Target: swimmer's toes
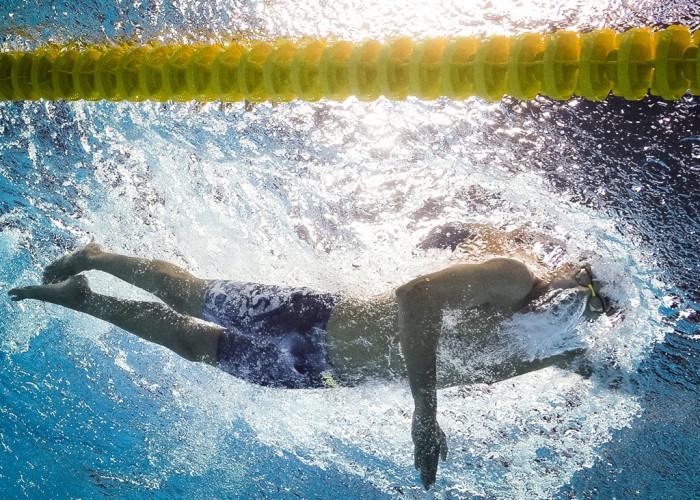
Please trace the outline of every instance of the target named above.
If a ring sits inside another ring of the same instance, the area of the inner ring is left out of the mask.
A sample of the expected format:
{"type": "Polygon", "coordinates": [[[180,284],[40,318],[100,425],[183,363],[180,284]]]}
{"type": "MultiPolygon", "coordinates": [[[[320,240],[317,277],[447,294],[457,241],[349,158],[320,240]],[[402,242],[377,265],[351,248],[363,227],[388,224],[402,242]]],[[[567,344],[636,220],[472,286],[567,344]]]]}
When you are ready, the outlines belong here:
{"type": "Polygon", "coordinates": [[[11,289],[8,293],[10,300],[17,302],[27,299],[34,299],[54,303],[63,306],[74,307],[81,304],[88,297],[91,292],[87,278],[82,275],[75,275],[59,283],[34,286],[30,286],[19,288],[11,289]]]}
{"type": "Polygon", "coordinates": [[[17,289],[12,289],[8,291],[8,295],[11,301],[20,301],[24,299],[25,298],[22,293],[22,291],[23,290],[15,288],[17,289]]]}
{"type": "Polygon", "coordinates": [[[12,289],[8,291],[8,295],[12,301],[18,302],[26,299],[34,297],[34,290],[38,287],[32,286],[27,286],[29,287],[24,287],[12,289]]]}

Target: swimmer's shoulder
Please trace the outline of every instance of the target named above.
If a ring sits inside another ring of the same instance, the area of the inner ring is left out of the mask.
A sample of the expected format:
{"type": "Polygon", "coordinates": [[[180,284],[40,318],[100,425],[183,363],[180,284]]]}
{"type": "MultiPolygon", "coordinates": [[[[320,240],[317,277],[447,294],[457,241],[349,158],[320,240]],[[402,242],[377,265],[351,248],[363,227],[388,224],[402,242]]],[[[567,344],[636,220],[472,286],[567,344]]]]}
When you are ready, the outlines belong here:
{"type": "Polygon", "coordinates": [[[526,264],[518,260],[504,257],[498,257],[477,263],[471,263],[455,264],[438,271],[420,276],[398,287],[395,292],[397,296],[421,289],[429,289],[432,283],[444,284],[452,281],[477,280],[488,280],[499,277],[513,279],[531,280],[534,275],[526,264]]]}
{"type": "Polygon", "coordinates": [[[529,267],[521,261],[516,259],[505,257],[495,257],[478,264],[477,265],[482,271],[492,274],[497,274],[511,276],[516,278],[523,277],[531,277],[533,274],[529,267]]]}

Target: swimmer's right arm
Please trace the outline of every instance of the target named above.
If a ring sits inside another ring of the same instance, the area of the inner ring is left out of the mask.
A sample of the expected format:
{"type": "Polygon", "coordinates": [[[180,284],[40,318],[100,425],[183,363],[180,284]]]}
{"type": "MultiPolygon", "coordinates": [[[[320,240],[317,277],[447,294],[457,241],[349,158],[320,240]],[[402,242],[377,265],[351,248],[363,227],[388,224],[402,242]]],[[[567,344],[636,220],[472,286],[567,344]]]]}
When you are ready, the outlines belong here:
{"type": "Polygon", "coordinates": [[[435,482],[439,458],[446,459],[447,449],[446,438],[437,421],[436,360],[441,322],[441,309],[437,308],[425,295],[427,289],[409,285],[398,288],[396,295],[399,308],[399,324],[400,340],[408,374],[409,382],[414,402],[414,410],[412,424],[412,437],[414,444],[414,458],[415,468],[420,471],[421,480],[426,489],[435,482]]]}
{"type": "Polygon", "coordinates": [[[396,296],[399,309],[399,336],[415,407],[412,425],[415,465],[421,473],[421,479],[426,489],[435,482],[439,458],[446,459],[447,447],[445,436],[437,422],[437,385],[436,364],[443,309],[448,308],[467,310],[489,303],[500,305],[512,305],[522,301],[532,288],[532,274],[522,263],[508,259],[493,259],[481,264],[468,264],[458,265],[414,279],[396,290],[396,296]]]}

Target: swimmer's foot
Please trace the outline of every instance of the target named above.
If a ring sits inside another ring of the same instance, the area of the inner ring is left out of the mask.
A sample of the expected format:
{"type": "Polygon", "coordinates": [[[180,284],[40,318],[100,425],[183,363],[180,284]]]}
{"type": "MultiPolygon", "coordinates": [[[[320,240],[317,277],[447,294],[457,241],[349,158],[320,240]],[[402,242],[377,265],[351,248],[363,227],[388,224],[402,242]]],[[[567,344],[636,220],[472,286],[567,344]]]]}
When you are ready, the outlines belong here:
{"type": "Polygon", "coordinates": [[[51,303],[74,309],[78,307],[84,302],[91,292],[87,278],[82,275],[76,275],[58,283],[18,288],[8,291],[8,295],[12,301],[20,301],[28,299],[33,299],[51,303]]]}
{"type": "Polygon", "coordinates": [[[77,250],[58,259],[46,267],[43,280],[44,284],[48,284],[59,283],[79,273],[90,269],[92,259],[102,251],[101,245],[90,243],[81,249],[77,250]]]}

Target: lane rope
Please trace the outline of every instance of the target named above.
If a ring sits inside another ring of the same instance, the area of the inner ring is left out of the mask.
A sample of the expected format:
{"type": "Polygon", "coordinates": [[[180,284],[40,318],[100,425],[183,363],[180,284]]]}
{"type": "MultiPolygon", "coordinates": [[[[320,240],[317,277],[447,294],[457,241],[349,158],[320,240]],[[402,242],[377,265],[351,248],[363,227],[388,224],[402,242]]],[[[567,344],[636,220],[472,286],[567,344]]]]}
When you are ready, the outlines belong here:
{"type": "Polygon", "coordinates": [[[224,45],[152,45],[103,47],[50,46],[30,52],[4,52],[0,54],[0,100],[33,100],[192,101],[264,101],[287,102],[292,100],[317,101],[323,98],[340,101],[352,96],[364,101],[375,100],[381,96],[397,101],[411,96],[430,101],[442,96],[460,101],[474,95],[488,101],[498,101],[506,95],[525,101],[540,95],[563,101],[577,95],[590,100],[603,100],[611,93],[629,100],[639,100],[650,94],[675,101],[688,92],[700,96],[699,30],[692,33],[687,27],[673,26],[655,32],[650,28],[636,28],[620,33],[605,29],[588,32],[560,31],[547,35],[525,33],[512,37],[492,36],[481,39],[469,37],[411,39],[398,38],[382,42],[374,40],[359,42],[316,40],[239,41],[224,45]]]}

